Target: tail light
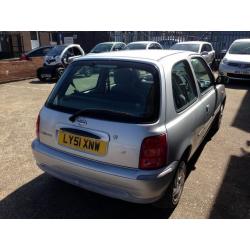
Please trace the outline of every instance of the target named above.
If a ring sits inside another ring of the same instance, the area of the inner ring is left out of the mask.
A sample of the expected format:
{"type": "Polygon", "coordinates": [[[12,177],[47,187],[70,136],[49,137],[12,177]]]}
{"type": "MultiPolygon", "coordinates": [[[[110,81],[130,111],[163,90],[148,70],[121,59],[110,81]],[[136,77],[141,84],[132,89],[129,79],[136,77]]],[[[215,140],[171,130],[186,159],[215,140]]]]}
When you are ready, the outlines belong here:
{"type": "Polygon", "coordinates": [[[22,54],[20,57],[20,60],[29,60],[29,58],[26,54],[22,54]]]}
{"type": "Polygon", "coordinates": [[[142,143],[140,152],[139,167],[141,169],[148,170],[157,169],[162,167],[165,166],[167,159],[167,137],[166,133],[161,135],[155,136],[145,138],[142,143]]]}
{"type": "Polygon", "coordinates": [[[36,135],[39,140],[40,125],[40,114],[39,114],[36,121],[36,135]]]}

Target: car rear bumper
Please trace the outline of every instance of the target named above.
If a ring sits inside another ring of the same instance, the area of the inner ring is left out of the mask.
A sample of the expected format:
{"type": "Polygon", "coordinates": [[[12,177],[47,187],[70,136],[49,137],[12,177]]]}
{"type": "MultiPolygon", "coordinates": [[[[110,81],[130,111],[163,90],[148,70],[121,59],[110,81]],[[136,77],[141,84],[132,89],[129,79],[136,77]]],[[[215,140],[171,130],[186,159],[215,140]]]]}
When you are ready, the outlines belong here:
{"type": "Polygon", "coordinates": [[[161,198],[172,179],[176,168],[178,164],[176,161],[168,166],[161,169],[148,171],[144,170],[128,168],[101,163],[76,156],[51,148],[41,143],[37,139],[32,142],[32,150],[38,166],[44,171],[53,176],[72,184],[94,192],[102,194],[111,197],[137,203],[151,203],[161,198]]]}

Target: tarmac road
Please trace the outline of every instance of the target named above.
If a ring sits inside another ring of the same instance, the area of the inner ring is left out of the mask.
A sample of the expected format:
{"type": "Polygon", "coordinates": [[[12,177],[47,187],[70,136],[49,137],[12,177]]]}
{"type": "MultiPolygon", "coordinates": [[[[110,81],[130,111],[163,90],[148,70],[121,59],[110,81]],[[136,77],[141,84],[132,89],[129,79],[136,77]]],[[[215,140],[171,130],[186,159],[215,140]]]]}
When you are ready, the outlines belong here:
{"type": "Polygon", "coordinates": [[[202,144],[198,151],[189,164],[190,173],[187,179],[181,200],[177,208],[173,211],[161,211],[149,205],[143,205],[133,204],[105,197],[79,188],[63,182],[43,173],[36,165],[32,154],[30,145],[35,136],[35,123],[38,112],[45,101],[54,84],[41,83],[35,79],[3,84],[0,85],[0,218],[250,218],[250,91],[250,83],[235,82],[226,86],[227,96],[227,101],[220,131],[202,144]]]}

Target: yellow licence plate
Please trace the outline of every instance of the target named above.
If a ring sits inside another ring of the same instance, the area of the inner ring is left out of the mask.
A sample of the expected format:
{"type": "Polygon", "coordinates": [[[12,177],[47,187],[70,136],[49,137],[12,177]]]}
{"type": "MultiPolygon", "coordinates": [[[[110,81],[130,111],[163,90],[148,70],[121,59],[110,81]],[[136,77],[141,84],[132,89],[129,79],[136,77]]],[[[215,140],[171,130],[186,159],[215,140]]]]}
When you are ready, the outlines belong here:
{"type": "Polygon", "coordinates": [[[65,131],[59,130],[58,139],[58,143],[61,145],[80,151],[88,153],[95,154],[101,156],[105,155],[107,150],[107,142],[101,140],[74,134],[65,131]]]}

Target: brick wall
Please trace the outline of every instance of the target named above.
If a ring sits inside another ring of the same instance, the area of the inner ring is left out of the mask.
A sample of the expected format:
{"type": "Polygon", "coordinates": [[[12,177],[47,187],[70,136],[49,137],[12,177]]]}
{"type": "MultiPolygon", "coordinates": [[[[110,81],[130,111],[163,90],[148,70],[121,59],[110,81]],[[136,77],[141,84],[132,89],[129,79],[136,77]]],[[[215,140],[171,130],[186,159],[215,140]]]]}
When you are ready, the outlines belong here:
{"type": "Polygon", "coordinates": [[[35,57],[37,58],[32,58],[32,60],[28,60],[20,61],[19,60],[13,61],[8,60],[0,61],[0,83],[12,81],[25,79],[28,78],[36,77],[36,73],[37,69],[43,65],[43,58],[41,57],[35,57]]]}

